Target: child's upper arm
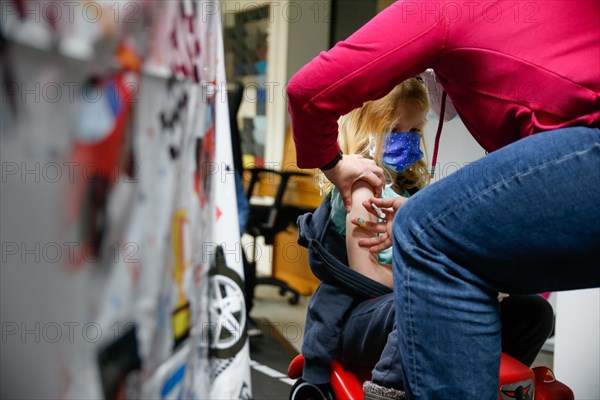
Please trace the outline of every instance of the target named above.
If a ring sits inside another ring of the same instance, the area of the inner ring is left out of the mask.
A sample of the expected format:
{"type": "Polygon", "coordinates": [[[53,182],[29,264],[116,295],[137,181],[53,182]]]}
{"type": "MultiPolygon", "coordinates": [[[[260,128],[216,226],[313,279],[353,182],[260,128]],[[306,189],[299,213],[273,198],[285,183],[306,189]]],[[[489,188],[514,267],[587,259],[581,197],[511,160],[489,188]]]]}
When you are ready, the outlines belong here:
{"type": "Polygon", "coordinates": [[[391,266],[379,264],[377,254],[370,252],[368,248],[361,247],[358,243],[359,239],[371,237],[372,234],[363,229],[354,225],[350,221],[355,218],[362,218],[366,221],[374,221],[377,219],[363,207],[362,202],[372,197],[374,193],[370,185],[359,180],[352,188],[352,210],[347,214],[346,221],[346,242],[349,265],[351,268],[389,287],[393,288],[391,266]]]}

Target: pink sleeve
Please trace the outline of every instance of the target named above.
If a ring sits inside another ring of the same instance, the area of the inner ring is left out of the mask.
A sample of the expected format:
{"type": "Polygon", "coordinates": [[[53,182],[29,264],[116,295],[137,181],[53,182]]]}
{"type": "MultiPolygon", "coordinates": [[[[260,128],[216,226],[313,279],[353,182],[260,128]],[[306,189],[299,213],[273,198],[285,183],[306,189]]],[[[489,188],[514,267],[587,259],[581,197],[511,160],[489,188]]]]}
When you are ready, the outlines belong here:
{"type": "Polygon", "coordinates": [[[433,66],[444,47],[445,27],[443,19],[436,19],[413,8],[420,3],[398,1],[383,11],[345,41],[339,43],[327,52],[323,52],[299,71],[289,82],[287,90],[294,141],[296,145],[297,163],[300,168],[312,168],[319,167],[334,159],[339,149],[337,141],[337,121],[339,117],[360,106],[366,101],[384,97],[396,84],[433,66]]]}

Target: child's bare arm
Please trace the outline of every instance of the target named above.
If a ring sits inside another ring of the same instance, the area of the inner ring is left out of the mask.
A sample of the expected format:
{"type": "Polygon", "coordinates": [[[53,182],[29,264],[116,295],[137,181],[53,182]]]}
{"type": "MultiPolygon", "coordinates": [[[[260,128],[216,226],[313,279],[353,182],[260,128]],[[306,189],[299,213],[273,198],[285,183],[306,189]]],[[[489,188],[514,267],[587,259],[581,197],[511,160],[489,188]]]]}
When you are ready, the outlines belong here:
{"type": "Polygon", "coordinates": [[[355,225],[351,221],[360,218],[366,221],[376,222],[376,218],[363,207],[362,203],[373,196],[373,191],[371,186],[365,183],[358,181],[352,188],[352,210],[347,214],[346,221],[346,241],[349,266],[358,272],[391,288],[393,287],[392,272],[390,264],[379,264],[377,254],[372,252],[367,248],[359,246],[359,240],[364,239],[371,238],[376,235],[355,225]]]}

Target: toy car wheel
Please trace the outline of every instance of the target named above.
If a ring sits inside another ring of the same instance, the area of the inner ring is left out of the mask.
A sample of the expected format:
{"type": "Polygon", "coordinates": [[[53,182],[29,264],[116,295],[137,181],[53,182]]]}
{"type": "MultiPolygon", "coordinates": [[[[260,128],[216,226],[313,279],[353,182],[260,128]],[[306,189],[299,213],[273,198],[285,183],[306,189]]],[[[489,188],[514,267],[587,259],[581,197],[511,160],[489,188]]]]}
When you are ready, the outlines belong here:
{"type": "Polygon", "coordinates": [[[290,305],[295,305],[299,303],[299,296],[297,295],[293,295],[288,301],[290,305]]]}
{"type": "Polygon", "coordinates": [[[290,393],[290,400],[336,400],[334,395],[332,394],[330,390],[326,389],[327,385],[319,386],[306,382],[302,379],[298,379],[293,386],[290,393]]]}

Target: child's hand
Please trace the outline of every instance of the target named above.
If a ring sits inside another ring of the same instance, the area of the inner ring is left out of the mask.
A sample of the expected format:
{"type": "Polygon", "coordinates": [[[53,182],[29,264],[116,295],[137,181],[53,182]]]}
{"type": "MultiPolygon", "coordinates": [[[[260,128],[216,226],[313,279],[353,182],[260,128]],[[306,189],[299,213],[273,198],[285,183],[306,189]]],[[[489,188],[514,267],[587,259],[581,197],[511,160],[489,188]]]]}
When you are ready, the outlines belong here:
{"type": "Polygon", "coordinates": [[[379,219],[377,211],[371,205],[371,203],[375,204],[386,215],[382,222],[376,222],[366,221],[360,218],[350,221],[355,225],[360,227],[374,234],[380,234],[373,237],[359,240],[360,247],[368,247],[371,252],[375,253],[386,249],[392,246],[392,229],[393,219],[396,212],[408,199],[403,197],[399,197],[382,199],[373,197],[362,203],[364,208],[379,219]]]}
{"type": "Polygon", "coordinates": [[[331,169],[323,171],[328,180],[339,190],[345,208],[348,213],[351,209],[352,203],[351,190],[354,183],[360,180],[367,182],[372,188],[376,197],[381,194],[382,187],[385,181],[383,171],[374,161],[355,154],[350,155],[344,155],[342,159],[336,166],[331,169]]]}

